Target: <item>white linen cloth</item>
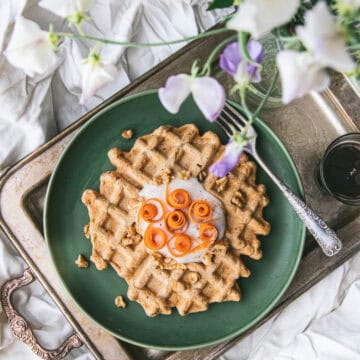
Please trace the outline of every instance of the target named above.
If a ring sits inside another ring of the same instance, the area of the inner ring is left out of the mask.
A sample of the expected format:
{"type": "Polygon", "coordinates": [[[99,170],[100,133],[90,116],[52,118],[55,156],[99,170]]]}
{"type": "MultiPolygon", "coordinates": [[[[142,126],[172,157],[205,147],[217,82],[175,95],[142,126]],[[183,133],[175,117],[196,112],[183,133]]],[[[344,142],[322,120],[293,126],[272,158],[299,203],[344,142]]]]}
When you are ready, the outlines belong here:
{"type": "MultiPolygon", "coordinates": [[[[67,38],[60,47],[58,65],[45,75],[29,78],[20,70],[13,68],[2,54],[0,54],[0,172],[50,138],[96,105],[181,47],[181,44],[149,48],[134,48],[126,50],[117,46],[104,46],[102,55],[108,60],[115,62],[119,70],[119,77],[84,106],[79,105],[81,90],[80,64],[87,55],[90,44],[67,38]]],[[[254,334],[226,354],[227,359],[317,359],[360,359],[360,256],[357,255],[301,297],[271,322],[257,330],[254,334]]],[[[206,0],[98,0],[90,12],[93,21],[83,27],[87,34],[115,39],[142,42],[169,40],[193,35],[213,25],[224,15],[224,11],[206,13],[206,0]]],[[[46,348],[55,348],[73,331],[39,283],[34,283],[16,292],[14,298],[15,305],[31,323],[36,336],[46,348]]],[[[69,31],[66,22],[38,6],[36,0],[0,0],[0,52],[6,47],[15,17],[20,14],[38,23],[46,31],[50,22],[59,31],[69,31]]],[[[4,314],[0,308],[0,359],[36,359],[35,355],[25,345],[13,338],[4,314]]],[[[23,273],[26,265],[5,237],[0,232],[0,284],[23,273]]],[[[69,359],[88,359],[93,358],[84,347],[71,352],[69,359]]]]}

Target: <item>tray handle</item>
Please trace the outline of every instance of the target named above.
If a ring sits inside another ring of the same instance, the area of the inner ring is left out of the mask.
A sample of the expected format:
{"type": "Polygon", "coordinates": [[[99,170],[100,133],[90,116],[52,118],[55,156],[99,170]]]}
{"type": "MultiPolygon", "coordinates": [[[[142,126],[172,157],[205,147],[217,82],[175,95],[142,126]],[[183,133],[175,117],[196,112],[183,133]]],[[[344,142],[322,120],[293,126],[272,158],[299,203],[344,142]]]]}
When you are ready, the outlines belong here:
{"type": "Polygon", "coordinates": [[[2,306],[6,314],[12,332],[15,337],[28,345],[33,352],[42,359],[62,359],[74,348],[78,348],[84,344],[76,333],[68,337],[57,349],[51,350],[46,349],[40,345],[27,322],[14,308],[11,302],[11,296],[14,291],[33,282],[35,278],[30,269],[26,269],[22,276],[7,281],[1,288],[1,294],[0,294],[2,306]]]}

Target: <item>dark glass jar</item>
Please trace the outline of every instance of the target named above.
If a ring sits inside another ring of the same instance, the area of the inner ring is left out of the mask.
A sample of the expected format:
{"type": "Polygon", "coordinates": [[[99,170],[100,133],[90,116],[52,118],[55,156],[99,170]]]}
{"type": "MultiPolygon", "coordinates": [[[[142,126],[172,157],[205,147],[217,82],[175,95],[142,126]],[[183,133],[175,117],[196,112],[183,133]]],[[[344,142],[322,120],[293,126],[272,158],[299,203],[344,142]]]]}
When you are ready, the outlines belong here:
{"type": "Polygon", "coordinates": [[[318,182],[323,189],[329,194],[333,196],[338,200],[346,204],[356,206],[360,206],[360,132],[356,133],[348,133],[336,139],[328,146],[320,163],[317,173],[318,182]]]}

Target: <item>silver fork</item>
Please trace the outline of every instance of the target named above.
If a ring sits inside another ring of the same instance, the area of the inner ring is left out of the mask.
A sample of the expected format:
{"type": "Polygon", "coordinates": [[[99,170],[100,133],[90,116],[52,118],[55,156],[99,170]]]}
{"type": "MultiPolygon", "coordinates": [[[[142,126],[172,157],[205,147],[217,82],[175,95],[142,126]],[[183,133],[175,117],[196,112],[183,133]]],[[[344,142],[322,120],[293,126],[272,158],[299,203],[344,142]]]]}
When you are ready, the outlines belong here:
{"type": "MultiPolygon", "coordinates": [[[[324,253],[328,256],[332,256],[338,253],[342,247],[341,241],[333,230],[329,228],[323,219],[322,219],[291,190],[275,175],[263,161],[258,154],[256,150],[256,140],[257,134],[253,126],[250,126],[248,130],[247,135],[252,138],[244,149],[247,153],[251,154],[256,161],[263,169],[283,193],[293,208],[320,246],[324,253]]],[[[230,105],[226,103],[224,109],[216,121],[229,138],[232,134],[232,127],[240,131],[244,128],[246,121],[242,114],[241,114],[230,105]]]]}

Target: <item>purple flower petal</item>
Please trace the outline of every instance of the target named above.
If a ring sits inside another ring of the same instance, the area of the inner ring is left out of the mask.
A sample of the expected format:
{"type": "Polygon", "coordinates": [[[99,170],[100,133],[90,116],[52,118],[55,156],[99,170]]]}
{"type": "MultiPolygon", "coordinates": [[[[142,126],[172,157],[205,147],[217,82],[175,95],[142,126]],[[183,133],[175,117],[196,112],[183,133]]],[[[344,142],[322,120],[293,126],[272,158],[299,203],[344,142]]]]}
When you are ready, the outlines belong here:
{"type": "Polygon", "coordinates": [[[227,45],[223,52],[220,56],[220,68],[232,76],[236,74],[239,63],[242,61],[242,57],[240,52],[239,43],[236,41],[227,45]]]}
{"type": "Polygon", "coordinates": [[[230,140],[226,146],[223,156],[219,161],[212,165],[209,169],[214,175],[220,178],[226,176],[237,164],[242,154],[243,150],[243,146],[237,143],[232,140],[230,140]]]}
{"type": "MultiPolygon", "coordinates": [[[[224,50],[220,57],[220,66],[222,70],[223,70],[232,76],[238,78],[242,78],[245,80],[249,79],[250,82],[258,82],[261,80],[260,69],[259,67],[249,63],[244,59],[240,49],[239,43],[236,41],[227,46],[224,50]],[[242,63],[243,66],[246,61],[246,68],[244,65],[244,69],[240,69],[241,74],[239,74],[239,68],[242,63]]],[[[260,42],[254,40],[248,41],[247,48],[250,56],[256,63],[260,64],[263,59],[264,55],[264,51],[262,46],[260,42]]]]}
{"type": "Polygon", "coordinates": [[[189,95],[191,91],[191,87],[192,79],[190,75],[184,74],[177,74],[179,75],[170,76],[167,80],[165,87],[159,89],[159,97],[160,101],[167,111],[173,114],[177,114],[181,105],[189,95]]]}
{"type": "Polygon", "coordinates": [[[193,97],[196,104],[207,119],[211,122],[215,121],[222,111],[225,104],[225,93],[224,89],[217,80],[211,77],[206,76],[204,77],[195,78],[191,88],[193,97]]]}
{"type": "MultiPolygon", "coordinates": [[[[262,46],[260,42],[253,40],[252,40],[248,42],[247,47],[250,56],[256,63],[260,64],[263,59],[264,55],[264,51],[262,46]]],[[[248,65],[247,63],[247,71],[252,78],[252,82],[260,82],[261,80],[260,68],[259,67],[249,63],[248,65]]]]}

